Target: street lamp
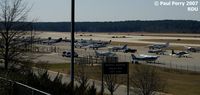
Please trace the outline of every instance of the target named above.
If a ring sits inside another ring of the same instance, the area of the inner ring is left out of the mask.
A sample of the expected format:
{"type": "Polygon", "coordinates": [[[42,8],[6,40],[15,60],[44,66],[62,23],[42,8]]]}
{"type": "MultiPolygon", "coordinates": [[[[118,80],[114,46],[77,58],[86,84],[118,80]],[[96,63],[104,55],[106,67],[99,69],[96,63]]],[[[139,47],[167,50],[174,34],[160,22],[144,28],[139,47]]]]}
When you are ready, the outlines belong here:
{"type": "Polygon", "coordinates": [[[75,36],[74,38],[75,24],[75,0],[71,0],[71,59],[70,72],[70,76],[72,88],[74,88],[74,44],[75,36]]]}

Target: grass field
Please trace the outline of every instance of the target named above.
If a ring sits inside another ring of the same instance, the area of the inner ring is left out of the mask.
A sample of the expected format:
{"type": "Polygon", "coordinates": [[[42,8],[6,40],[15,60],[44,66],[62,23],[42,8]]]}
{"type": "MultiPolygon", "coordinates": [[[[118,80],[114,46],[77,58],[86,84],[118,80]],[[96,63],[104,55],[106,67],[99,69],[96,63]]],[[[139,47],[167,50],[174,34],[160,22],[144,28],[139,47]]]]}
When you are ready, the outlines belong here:
{"type": "Polygon", "coordinates": [[[189,44],[200,44],[200,40],[194,40],[180,39],[143,39],[140,41],[144,41],[157,42],[161,42],[166,43],[167,42],[172,43],[176,43],[189,44]]]}
{"type": "Polygon", "coordinates": [[[112,43],[111,41],[111,45],[123,45],[127,44],[129,46],[146,46],[151,44],[142,43],[138,43],[126,42],[117,42],[113,41],[112,43]]]}
{"type": "MultiPolygon", "coordinates": [[[[151,44],[142,43],[138,43],[124,42],[111,42],[111,45],[123,45],[127,44],[129,46],[143,46],[146,47],[144,46],[148,47],[146,46],[151,45],[151,44]]],[[[185,50],[185,47],[181,46],[171,46],[165,49],[169,50],[173,49],[176,50],[185,50]]],[[[163,40],[163,42],[164,42],[164,41],[163,40]]]]}
{"type": "MultiPolygon", "coordinates": [[[[200,73],[198,73],[187,71],[168,69],[159,67],[155,67],[159,72],[162,78],[166,80],[167,84],[166,93],[172,94],[175,95],[200,95],[200,77],[200,73]]],[[[86,66],[85,72],[86,72],[89,78],[99,80],[101,79],[101,67],[99,66],[90,67],[92,66],[86,66]]],[[[68,64],[48,64],[48,68],[51,70],[69,74],[69,69],[70,65],[68,64]]],[[[130,64],[130,76],[131,76],[132,69],[133,71],[136,66],[145,66],[143,65],[138,65],[130,64]]],[[[120,80],[124,81],[124,80],[126,76],[120,75],[120,80]]],[[[75,65],[75,72],[77,73],[79,66],[77,65],[75,65]]],[[[126,83],[125,81],[124,85],[126,83]]]]}

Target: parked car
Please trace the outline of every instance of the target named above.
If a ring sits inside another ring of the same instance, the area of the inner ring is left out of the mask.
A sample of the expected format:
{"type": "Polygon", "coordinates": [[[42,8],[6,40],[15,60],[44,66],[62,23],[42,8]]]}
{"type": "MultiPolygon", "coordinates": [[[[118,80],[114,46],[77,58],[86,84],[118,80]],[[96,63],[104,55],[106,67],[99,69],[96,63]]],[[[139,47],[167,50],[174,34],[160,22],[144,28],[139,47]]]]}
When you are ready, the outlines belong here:
{"type": "MultiPolygon", "coordinates": [[[[71,51],[64,51],[62,55],[64,57],[71,57],[71,51]]],[[[78,57],[78,55],[75,51],[74,53],[74,57],[78,57]]]]}
{"type": "Polygon", "coordinates": [[[124,54],[125,53],[131,52],[129,53],[135,53],[137,50],[138,49],[134,49],[128,48],[124,50],[124,54]]]}

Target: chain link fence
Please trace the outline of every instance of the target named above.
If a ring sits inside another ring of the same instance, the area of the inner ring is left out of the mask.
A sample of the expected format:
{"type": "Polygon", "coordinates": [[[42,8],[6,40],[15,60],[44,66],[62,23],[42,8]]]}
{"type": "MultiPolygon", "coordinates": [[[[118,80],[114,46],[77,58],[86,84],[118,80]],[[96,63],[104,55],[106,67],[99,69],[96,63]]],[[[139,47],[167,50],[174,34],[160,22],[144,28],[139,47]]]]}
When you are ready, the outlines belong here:
{"type": "MultiPolygon", "coordinates": [[[[158,64],[150,64],[151,65],[157,66],[164,67],[172,69],[183,70],[191,71],[200,72],[200,64],[185,60],[181,61],[179,59],[175,60],[174,59],[172,60],[161,60],[159,59],[155,62],[158,64]]],[[[58,53],[59,56],[61,56],[63,51],[70,51],[70,48],[63,47],[51,46],[39,46],[41,47],[37,47],[36,51],[40,52],[57,53],[58,53]]],[[[95,55],[94,51],[92,51],[87,48],[84,48],[80,49],[75,49],[75,50],[79,55],[79,57],[83,57],[87,59],[85,59],[83,60],[86,61],[88,60],[89,63],[95,63],[98,59],[94,58],[93,58],[95,55]],[[85,57],[88,56],[92,56],[92,57],[88,58],[85,57]]],[[[132,60],[131,55],[127,53],[128,54],[117,53],[119,52],[113,52],[116,53],[118,57],[118,61],[121,62],[131,62],[132,60]]],[[[146,64],[146,62],[139,62],[142,63],[146,64]]],[[[100,49],[99,52],[102,52],[100,49]]],[[[99,62],[96,62],[96,64],[97,63],[99,62]]],[[[149,62],[148,64],[149,66],[149,62]]]]}

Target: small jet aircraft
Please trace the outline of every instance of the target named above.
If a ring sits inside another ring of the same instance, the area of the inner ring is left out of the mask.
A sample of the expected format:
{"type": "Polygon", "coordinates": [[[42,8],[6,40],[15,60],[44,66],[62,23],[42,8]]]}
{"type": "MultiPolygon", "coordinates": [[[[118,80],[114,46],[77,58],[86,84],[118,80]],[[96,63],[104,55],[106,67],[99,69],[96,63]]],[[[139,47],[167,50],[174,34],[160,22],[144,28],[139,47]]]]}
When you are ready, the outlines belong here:
{"type": "Polygon", "coordinates": [[[106,47],[106,44],[98,43],[94,44],[89,45],[89,49],[90,48],[98,50],[98,48],[106,47]]]}
{"type": "Polygon", "coordinates": [[[149,53],[153,53],[163,55],[165,54],[163,53],[167,51],[160,49],[151,49],[147,52],[149,53]]]}
{"type": "Polygon", "coordinates": [[[111,49],[112,51],[116,51],[117,52],[118,51],[127,49],[127,44],[121,47],[112,47],[111,49]]]}
{"type": "Polygon", "coordinates": [[[127,52],[133,53],[137,52],[137,49],[128,48],[123,50],[124,53],[129,53],[127,52]]]}
{"type": "Polygon", "coordinates": [[[169,42],[168,42],[164,44],[156,44],[150,45],[148,46],[150,50],[151,49],[161,49],[169,47],[169,42]]]}
{"type": "Polygon", "coordinates": [[[101,52],[101,53],[95,50],[96,57],[112,57],[117,55],[113,53],[108,51],[109,52],[101,52]]]}
{"type": "Polygon", "coordinates": [[[76,42],[75,45],[76,48],[79,48],[77,47],[81,48],[89,45],[93,43],[90,43],[89,41],[81,39],[81,40],[76,42]]]}
{"type": "Polygon", "coordinates": [[[186,47],[188,52],[200,52],[200,47],[186,47]]]}
{"type": "Polygon", "coordinates": [[[50,45],[56,43],[58,43],[62,41],[62,38],[58,38],[60,39],[54,39],[46,40],[42,41],[43,44],[47,44],[50,45]]]}
{"type": "Polygon", "coordinates": [[[144,61],[148,63],[152,63],[151,62],[155,63],[155,61],[160,57],[158,56],[144,55],[142,54],[136,57],[134,54],[131,54],[132,58],[132,63],[133,63],[137,64],[139,60],[140,61],[144,61]]]}
{"type": "Polygon", "coordinates": [[[98,41],[92,40],[86,40],[80,39],[82,40],[78,41],[75,43],[75,47],[80,47],[78,48],[86,47],[96,49],[103,47],[106,47],[107,44],[109,44],[109,42],[98,41]]]}
{"type": "Polygon", "coordinates": [[[189,53],[184,51],[176,52],[173,50],[172,49],[172,54],[170,55],[174,56],[178,56],[179,58],[182,57],[188,57],[189,55],[189,53]]]}

